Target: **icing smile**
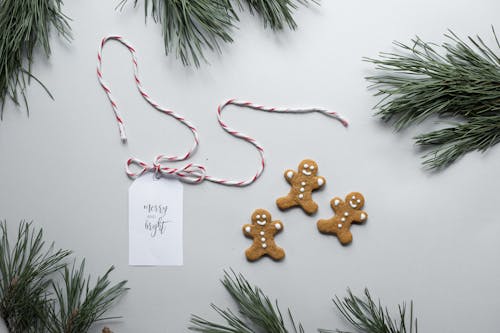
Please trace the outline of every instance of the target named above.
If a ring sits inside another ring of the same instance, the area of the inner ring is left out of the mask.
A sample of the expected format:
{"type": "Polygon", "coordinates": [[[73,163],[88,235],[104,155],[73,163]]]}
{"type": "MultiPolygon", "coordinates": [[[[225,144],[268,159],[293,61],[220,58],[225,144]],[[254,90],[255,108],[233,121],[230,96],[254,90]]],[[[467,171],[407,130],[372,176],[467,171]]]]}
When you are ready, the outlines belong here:
{"type": "Polygon", "coordinates": [[[308,171],[305,169],[303,169],[302,172],[304,175],[309,176],[313,173],[309,171],[308,171]]]}
{"type": "Polygon", "coordinates": [[[258,222],[256,223],[262,226],[266,224],[266,221],[265,220],[261,221],[257,220],[256,222],[258,222]]]}
{"type": "Polygon", "coordinates": [[[358,204],[362,203],[360,199],[356,199],[356,198],[354,195],[350,201],[349,199],[349,205],[353,208],[357,208],[358,204]]]}

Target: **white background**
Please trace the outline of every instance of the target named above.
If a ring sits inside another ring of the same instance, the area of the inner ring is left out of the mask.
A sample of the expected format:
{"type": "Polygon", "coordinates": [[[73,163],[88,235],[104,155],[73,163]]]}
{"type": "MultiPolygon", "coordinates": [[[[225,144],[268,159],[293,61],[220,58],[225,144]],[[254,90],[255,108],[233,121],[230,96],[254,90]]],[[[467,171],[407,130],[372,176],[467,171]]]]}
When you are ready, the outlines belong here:
{"type": "MultiPolygon", "coordinates": [[[[12,232],[21,219],[34,220],[59,247],[73,249],[78,258],[87,258],[87,270],[95,277],[114,264],[113,281],[128,279],[130,290],[109,314],[124,317],[107,324],[117,333],[186,331],[191,313],[219,320],[209,307],[210,301],[224,307],[233,304],[219,282],[224,270],[232,267],[279,301],[284,311],[289,306],[310,333],[319,328],[347,328],[330,301],[333,295],[345,295],[347,286],[360,293],[365,286],[390,307],[413,298],[421,332],[495,332],[500,325],[500,292],[498,194],[499,146],[484,154],[470,153],[442,173],[428,173],[421,168],[420,152],[410,139],[416,134],[436,127],[434,120],[397,134],[373,116],[372,108],[377,102],[363,77],[373,74],[373,66],[362,61],[363,56],[376,57],[379,51],[393,51],[392,40],[407,42],[417,34],[427,41],[442,42],[449,27],[461,36],[480,34],[492,46],[491,24],[498,25],[499,1],[415,1],[323,1],[320,7],[302,8],[295,14],[299,30],[277,34],[263,28],[259,19],[243,14],[233,44],[223,47],[223,56],[209,55],[210,64],[196,70],[183,67],[177,59],[164,55],[160,26],[144,22],[143,8],[133,9],[130,3],[121,13],[114,9],[118,1],[66,1],[64,10],[72,19],[74,40],[69,46],[52,35],[52,57],[47,61],[37,56],[33,70],[57,98],[52,102],[40,87],[33,83],[28,91],[31,113],[28,119],[24,110],[7,104],[0,127],[0,217],[7,220],[12,232]],[[104,73],[123,113],[130,144],[122,146],[110,105],[95,76],[96,54],[100,39],[107,34],[122,34],[136,46],[144,85],[156,100],[189,118],[199,129],[202,145],[191,161],[205,164],[210,175],[241,179],[254,174],[259,158],[253,147],[228,135],[218,126],[215,113],[217,105],[232,96],[272,106],[320,106],[341,112],[352,122],[347,130],[334,120],[317,115],[276,115],[236,108],[227,109],[225,120],[233,127],[254,137],[265,146],[268,166],[260,179],[248,188],[230,188],[206,182],[196,186],[184,186],[184,267],[128,267],[127,190],[131,183],[124,173],[124,162],[132,155],[150,162],[156,153],[184,153],[192,143],[191,133],[175,121],[152,110],[139,95],[133,82],[130,54],[126,49],[113,42],[104,51],[104,73]],[[316,160],[328,185],[313,196],[321,207],[314,218],[297,209],[280,213],[273,202],[290,189],[281,174],[307,156],[316,160]],[[331,216],[328,200],[356,190],[366,195],[367,224],[353,227],[354,243],[343,248],[335,237],[318,234],[315,220],[331,216]],[[286,251],[286,259],[278,264],[266,258],[254,263],[247,262],[243,252],[252,242],[244,237],[241,230],[255,208],[265,208],[284,223],[285,229],[275,239],[286,251]]],[[[99,332],[104,323],[97,324],[91,332],[99,332]]]]}

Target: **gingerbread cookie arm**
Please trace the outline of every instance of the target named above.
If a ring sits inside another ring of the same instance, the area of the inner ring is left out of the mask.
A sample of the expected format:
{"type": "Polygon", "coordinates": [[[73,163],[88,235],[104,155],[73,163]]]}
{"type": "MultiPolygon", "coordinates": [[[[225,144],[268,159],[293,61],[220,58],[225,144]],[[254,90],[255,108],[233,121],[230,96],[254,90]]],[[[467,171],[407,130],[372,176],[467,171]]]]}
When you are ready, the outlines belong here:
{"type": "Polygon", "coordinates": [[[331,207],[336,214],[338,214],[341,212],[342,212],[346,211],[347,207],[345,202],[340,198],[338,197],[334,197],[330,202],[331,207]]]}
{"type": "Polygon", "coordinates": [[[274,229],[273,234],[274,235],[282,230],[283,230],[283,223],[280,221],[278,220],[273,222],[274,229]]]}
{"type": "Polygon", "coordinates": [[[252,234],[252,232],[253,226],[250,224],[245,224],[242,228],[242,230],[245,236],[250,237],[254,236],[252,234]]]}
{"type": "Polygon", "coordinates": [[[284,177],[289,184],[292,184],[292,179],[296,176],[296,172],[290,169],[289,169],[284,172],[284,177]]]}
{"type": "Polygon", "coordinates": [[[359,210],[353,210],[352,213],[352,222],[362,223],[365,222],[368,216],[368,215],[365,211],[359,210]]]}
{"type": "Polygon", "coordinates": [[[315,181],[312,185],[312,189],[315,190],[321,187],[326,183],[326,179],[324,177],[320,176],[316,177],[315,176],[315,181]]]}

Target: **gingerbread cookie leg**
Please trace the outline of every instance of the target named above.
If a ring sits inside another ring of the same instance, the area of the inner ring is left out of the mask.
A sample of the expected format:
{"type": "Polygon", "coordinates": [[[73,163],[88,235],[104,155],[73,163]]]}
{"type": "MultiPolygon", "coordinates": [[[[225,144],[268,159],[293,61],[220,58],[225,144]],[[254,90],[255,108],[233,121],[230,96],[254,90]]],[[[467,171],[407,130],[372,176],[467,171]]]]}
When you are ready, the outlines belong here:
{"type": "Polygon", "coordinates": [[[261,258],[266,252],[264,249],[257,244],[255,244],[253,245],[245,251],[245,254],[248,260],[251,261],[255,261],[261,258]]]}
{"type": "Polygon", "coordinates": [[[330,219],[320,219],[317,223],[317,227],[320,232],[328,234],[337,234],[338,228],[334,223],[332,223],[330,219]]]}
{"type": "Polygon", "coordinates": [[[305,212],[310,215],[316,212],[318,208],[318,206],[315,201],[309,200],[307,201],[301,202],[301,204],[300,205],[305,212]]]}
{"type": "Polygon", "coordinates": [[[279,198],[276,201],[276,203],[279,209],[284,210],[298,205],[297,201],[293,199],[289,194],[288,196],[279,198]]]}
{"type": "Polygon", "coordinates": [[[269,256],[275,260],[280,260],[285,257],[285,252],[282,248],[275,245],[271,247],[270,247],[268,251],[269,256]]]}

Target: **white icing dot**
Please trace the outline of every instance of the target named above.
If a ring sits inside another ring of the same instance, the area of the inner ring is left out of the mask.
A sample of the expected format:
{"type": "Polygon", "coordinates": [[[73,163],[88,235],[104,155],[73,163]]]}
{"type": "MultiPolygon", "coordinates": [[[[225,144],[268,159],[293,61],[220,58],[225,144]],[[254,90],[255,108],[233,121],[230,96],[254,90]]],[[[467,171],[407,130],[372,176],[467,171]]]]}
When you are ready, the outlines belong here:
{"type": "Polygon", "coordinates": [[[350,213],[346,212],[345,211],[344,216],[348,216],[349,214],[350,213]]]}
{"type": "Polygon", "coordinates": [[[353,200],[357,198],[353,195],[352,198],[353,200]]]}
{"type": "Polygon", "coordinates": [[[308,168],[310,166],[308,164],[304,164],[304,168],[308,168]]]}
{"type": "Polygon", "coordinates": [[[340,201],[341,200],[337,199],[334,201],[334,205],[337,206],[339,205],[340,201]]]}
{"type": "Polygon", "coordinates": [[[361,200],[359,199],[357,199],[357,203],[361,203],[361,200]]]}
{"type": "Polygon", "coordinates": [[[262,237],[261,240],[263,242],[265,242],[266,238],[262,237]]]}
{"type": "Polygon", "coordinates": [[[275,227],[278,231],[279,230],[281,229],[281,224],[277,223],[276,222],[275,227]]]}
{"type": "Polygon", "coordinates": [[[300,192],[304,192],[305,190],[304,186],[303,188],[302,186],[300,189],[300,192]]]}
{"type": "Polygon", "coordinates": [[[343,222],[346,220],[345,217],[342,217],[341,220],[343,222]]]}
{"type": "Polygon", "coordinates": [[[363,220],[366,219],[366,215],[363,213],[362,212],[360,217],[362,221],[363,220]]]}
{"type": "Polygon", "coordinates": [[[303,194],[299,194],[298,197],[300,199],[304,198],[303,197],[303,194]]]}
{"type": "Polygon", "coordinates": [[[339,229],[342,228],[342,224],[338,224],[338,227],[339,229]]]}
{"type": "Polygon", "coordinates": [[[292,178],[293,176],[293,171],[288,171],[287,174],[287,178],[292,178]]]}
{"type": "Polygon", "coordinates": [[[248,227],[245,227],[245,231],[248,232],[252,231],[251,230],[250,226],[246,226],[248,227]]]}
{"type": "Polygon", "coordinates": [[[318,178],[318,182],[317,180],[319,186],[322,186],[324,182],[322,178],[318,178]]]}
{"type": "Polygon", "coordinates": [[[262,214],[262,219],[266,219],[267,216],[264,214],[263,216],[262,214]]]}
{"type": "Polygon", "coordinates": [[[261,235],[263,236],[265,233],[264,231],[261,231],[260,234],[261,235]]]}
{"type": "Polygon", "coordinates": [[[306,185],[306,182],[301,182],[301,185],[304,186],[306,185]]]}
{"type": "Polygon", "coordinates": [[[260,219],[260,215],[256,215],[255,219],[256,218],[258,221],[260,219]]]}
{"type": "Polygon", "coordinates": [[[312,165],[308,168],[310,168],[310,170],[314,170],[316,168],[312,165]]]}
{"type": "Polygon", "coordinates": [[[266,243],[262,243],[262,248],[266,248],[267,246],[267,244],[266,243]]]}

